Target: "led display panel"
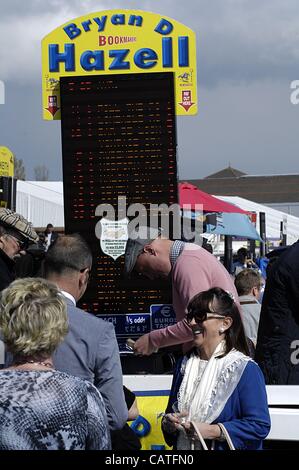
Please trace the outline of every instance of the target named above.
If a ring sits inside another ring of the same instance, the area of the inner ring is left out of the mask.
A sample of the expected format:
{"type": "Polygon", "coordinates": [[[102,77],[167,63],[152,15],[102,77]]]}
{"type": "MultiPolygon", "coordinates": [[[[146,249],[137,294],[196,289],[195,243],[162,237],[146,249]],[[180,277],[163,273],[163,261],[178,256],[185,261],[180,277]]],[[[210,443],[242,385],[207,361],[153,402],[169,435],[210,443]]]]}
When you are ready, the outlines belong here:
{"type": "Polygon", "coordinates": [[[108,315],[134,313],[148,313],[152,304],[171,304],[170,285],[159,281],[150,281],[135,275],[127,281],[123,276],[124,256],[114,259],[102,251],[101,243],[95,232],[95,228],[101,217],[95,215],[97,207],[102,204],[111,204],[115,209],[118,219],[127,214],[117,214],[118,198],[125,199],[125,209],[135,203],[143,203],[149,215],[150,204],[162,204],[170,205],[177,202],[176,124],[173,77],[172,73],[140,73],[134,74],[107,75],[87,77],[64,77],[60,78],[61,100],[61,114],[65,225],[65,233],[80,233],[86,240],[92,249],[94,262],[89,286],[80,305],[91,313],[108,315]]]}

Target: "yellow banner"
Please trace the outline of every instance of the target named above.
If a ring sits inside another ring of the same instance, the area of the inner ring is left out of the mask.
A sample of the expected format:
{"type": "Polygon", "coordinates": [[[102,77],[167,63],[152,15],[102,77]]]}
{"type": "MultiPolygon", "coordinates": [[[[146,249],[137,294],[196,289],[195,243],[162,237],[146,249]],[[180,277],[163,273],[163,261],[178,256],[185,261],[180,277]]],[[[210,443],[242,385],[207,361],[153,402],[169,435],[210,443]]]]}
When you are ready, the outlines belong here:
{"type": "Polygon", "coordinates": [[[12,152],[6,147],[0,147],[0,176],[11,177],[15,176],[14,175],[14,156],[12,152]]]}
{"type": "Polygon", "coordinates": [[[176,104],[176,115],[193,115],[197,113],[196,43],[195,33],[188,27],[170,18],[149,12],[134,10],[108,10],[90,14],[72,20],[57,28],[45,37],[42,42],[42,78],[43,100],[43,117],[47,120],[57,120],[61,118],[60,111],[60,99],[59,80],[61,76],[79,76],[121,74],[153,72],[173,72],[176,104]]]}
{"type": "Polygon", "coordinates": [[[134,430],[140,438],[142,446],[142,450],[156,450],[171,449],[165,442],[163,434],[161,430],[161,414],[165,411],[168,401],[169,396],[137,396],[137,400],[140,416],[133,422],[132,426],[134,430]]]}

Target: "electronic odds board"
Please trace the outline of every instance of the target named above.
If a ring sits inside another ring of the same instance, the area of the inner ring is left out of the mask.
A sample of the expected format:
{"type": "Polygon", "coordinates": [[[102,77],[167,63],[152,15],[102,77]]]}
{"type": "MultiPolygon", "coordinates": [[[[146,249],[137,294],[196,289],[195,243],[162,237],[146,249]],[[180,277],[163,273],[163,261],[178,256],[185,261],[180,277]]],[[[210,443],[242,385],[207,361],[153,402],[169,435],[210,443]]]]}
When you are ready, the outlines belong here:
{"type": "MultiPolygon", "coordinates": [[[[108,205],[114,208],[118,219],[123,220],[124,214],[117,213],[120,200],[124,201],[125,212],[134,204],[143,204],[149,216],[151,204],[168,206],[177,202],[177,165],[176,158],[177,146],[173,72],[152,73],[146,73],[60,77],[62,145],[65,221],[65,233],[80,233],[90,245],[93,255],[93,269],[89,287],[81,303],[83,308],[97,315],[137,314],[150,313],[151,305],[171,304],[170,285],[160,281],[152,281],[136,276],[132,279],[126,280],[123,275],[124,256],[117,257],[105,250],[96,229],[102,219],[106,221],[107,217],[98,215],[98,206],[108,205]]],[[[142,334],[148,329],[145,325],[138,333],[142,334]]],[[[122,225],[117,229],[121,236],[122,225]]]]}

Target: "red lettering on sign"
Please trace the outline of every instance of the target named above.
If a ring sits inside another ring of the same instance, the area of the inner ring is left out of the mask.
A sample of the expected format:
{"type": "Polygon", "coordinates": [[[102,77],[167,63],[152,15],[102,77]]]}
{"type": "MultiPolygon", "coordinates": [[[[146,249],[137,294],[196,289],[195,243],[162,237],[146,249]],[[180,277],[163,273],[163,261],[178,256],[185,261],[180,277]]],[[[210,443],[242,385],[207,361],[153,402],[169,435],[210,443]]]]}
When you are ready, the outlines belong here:
{"type": "Polygon", "coordinates": [[[180,105],[184,108],[187,113],[189,109],[190,109],[193,104],[195,104],[193,101],[192,103],[191,90],[185,90],[183,91],[182,92],[182,102],[179,102],[180,105]]]}
{"type": "Polygon", "coordinates": [[[57,96],[55,95],[53,96],[49,96],[48,99],[48,108],[46,108],[52,115],[53,117],[59,109],[57,106],[57,96]]]}
{"type": "Polygon", "coordinates": [[[99,36],[99,46],[106,45],[106,37],[104,36],[99,36]]]}

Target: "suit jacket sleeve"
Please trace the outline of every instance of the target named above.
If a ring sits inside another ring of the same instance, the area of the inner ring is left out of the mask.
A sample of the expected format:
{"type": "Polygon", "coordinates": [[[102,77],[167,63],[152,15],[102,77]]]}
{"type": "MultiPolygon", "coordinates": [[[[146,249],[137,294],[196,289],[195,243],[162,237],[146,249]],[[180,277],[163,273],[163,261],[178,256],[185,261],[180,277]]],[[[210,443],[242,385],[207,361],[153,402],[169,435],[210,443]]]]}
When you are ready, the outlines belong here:
{"type": "Polygon", "coordinates": [[[102,338],[98,345],[97,356],[95,359],[94,384],[98,389],[100,391],[105,403],[109,425],[111,430],[121,429],[126,423],[128,415],[128,411],[124,396],[123,387],[122,372],[118,346],[113,325],[107,322],[104,322],[104,326],[101,325],[102,332],[101,336],[102,338]]]}
{"type": "Polygon", "coordinates": [[[239,397],[242,418],[233,417],[230,421],[222,422],[229,433],[234,445],[236,449],[248,449],[255,447],[255,442],[265,439],[269,432],[271,426],[266,393],[265,381],[262,373],[257,364],[253,362],[249,362],[244,371],[237,388],[239,397]]]}

